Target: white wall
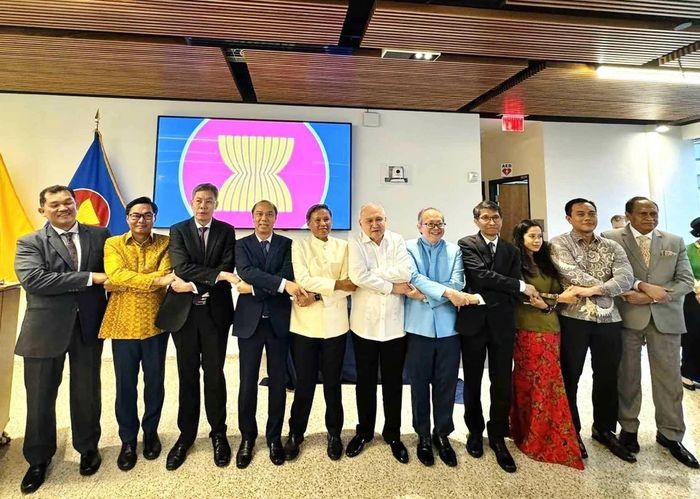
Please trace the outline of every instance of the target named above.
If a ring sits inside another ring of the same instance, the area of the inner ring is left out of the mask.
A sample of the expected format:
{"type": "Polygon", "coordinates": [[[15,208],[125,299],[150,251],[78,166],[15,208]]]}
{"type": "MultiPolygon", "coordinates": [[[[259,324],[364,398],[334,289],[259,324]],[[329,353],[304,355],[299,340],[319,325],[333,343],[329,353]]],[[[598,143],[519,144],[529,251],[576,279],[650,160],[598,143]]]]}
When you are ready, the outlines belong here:
{"type": "Polygon", "coordinates": [[[68,182],[91,142],[95,111],[99,108],[105,149],[125,199],[152,194],[157,115],[173,115],[352,122],[353,126],[352,181],[353,231],[360,230],[356,223],[359,207],[367,201],[382,202],[386,207],[391,228],[411,238],[416,234],[415,215],[422,206],[433,205],[443,210],[449,223],[447,237],[453,241],[474,230],[471,216],[465,216],[481,198],[480,183],[467,183],[467,171],[480,171],[479,119],[477,115],[418,112],[380,111],[382,125],[376,128],[362,127],[363,109],[355,109],[233,104],[34,95],[0,94],[0,149],[20,198],[36,224],[43,222],[36,212],[38,191],[46,185],[68,182]],[[409,177],[409,185],[385,184],[379,180],[385,172],[385,165],[404,165],[409,177]]]}

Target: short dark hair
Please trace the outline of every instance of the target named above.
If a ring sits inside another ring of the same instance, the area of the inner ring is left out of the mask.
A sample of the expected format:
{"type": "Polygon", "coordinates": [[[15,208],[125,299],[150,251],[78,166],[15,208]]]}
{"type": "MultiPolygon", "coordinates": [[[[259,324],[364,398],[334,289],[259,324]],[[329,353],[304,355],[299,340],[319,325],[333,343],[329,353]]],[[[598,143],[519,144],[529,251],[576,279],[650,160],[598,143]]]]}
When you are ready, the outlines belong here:
{"type": "Polygon", "coordinates": [[[695,237],[700,238],[700,216],[692,221],[691,220],[690,225],[692,230],[689,232],[695,237]]]}
{"type": "Polygon", "coordinates": [[[310,207],[309,208],[306,213],[306,220],[307,224],[309,222],[311,217],[314,213],[315,212],[320,210],[324,210],[328,211],[332,219],[332,212],[328,205],[321,203],[318,204],[315,204],[310,207]]]}
{"type": "Polygon", "coordinates": [[[417,221],[420,222],[422,221],[422,215],[427,211],[431,210],[439,212],[442,216],[443,222],[444,220],[444,215],[441,211],[436,208],[432,207],[425,207],[427,208],[422,208],[418,213],[417,217],[417,221]]]}
{"type": "Polygon", "coordinates": [[[478,219],[481,213],[480,213],[482,209],[497,211],[500,216],[502,216],[502,212],[500,206],[496,202],[489,200],[485,200],[477,204],[473,209],[473,213],[474,219],[478,219]]]}
{"type": "Polygon", "coordinates": [[[72,188],[62,185],[52,185],[41,190],[39,197],[39,203],[40,207],[44,206],[46,202],[46,194],[54,194],[60,192],[67,191],[75,201],[75,194],[72,188]]]}
{"type": "Polygon", "coordinates": [[[573,205],[577,204],[586,203],[591,204],[597,212],[597,207],[593,201],[583,198],[575,198],[568,201],[565,205],[565,213],[567,216],[571,216],[572,209],[573,205]]]}
{"type": "Polygon", "coordinates": [[[141,196],[131,201],[126,205],[125,210],[126,215],[129,215],[131,208],[136,205],[141,204],[149,204],[155,216],[158,212],[158,207],[150,198],[145,196],[141,196]]]}
{"type": "Polygon", "coordinates": [[[519,249],[521,256],[521,262],[523,274],[533,278],[537,273],[538,268],[542,274],[559,279],[559,274],[551,259],[549,246],[547,242],[543,240],[543,243],[539,251],[533,254],[531,262],[524,243],[524,237],[528,230],[533,227],[539,227],[544,233],[544,230],[541,224],[531,219],[524,219],[513,228],[513,244],[519,249]]]}
{"type": "Polygon", "coordinates": [[[649,201],[653,203],[656,207],[658,211],[658,207],[657,203],[644,196],[635,196],[631,198],[625,203],[625,212],[630,214],[633,213],[634,206],[636,202],[643,201],[649,201]]]}
{"type": "Polygon", "coordinates": [[[219,191],[217,187],[210,183],[203,183],[196,185],[192,192],[192,198],[194,198],[197,193],[203,191],[208,191],[214,194],[214,197],[218,199],[218,195],[219,191]]]}
{"type": "Polygon", "coordinates": [[[275,214],[276,217],[278,213],[278,210],[275,204],[268,200],[262,200],[258,201],[252,206],[251,210],[251,214],[254,214],[256,207],[260,204],[266,203],[267,204],[271,205],[275,214]]]}
{"type": "Polygon", "coordinates": [[[624,215],[616,214],[611,217],[610,222],[612,223],[617,221],[624,220],[625,216],[624,215]]]}

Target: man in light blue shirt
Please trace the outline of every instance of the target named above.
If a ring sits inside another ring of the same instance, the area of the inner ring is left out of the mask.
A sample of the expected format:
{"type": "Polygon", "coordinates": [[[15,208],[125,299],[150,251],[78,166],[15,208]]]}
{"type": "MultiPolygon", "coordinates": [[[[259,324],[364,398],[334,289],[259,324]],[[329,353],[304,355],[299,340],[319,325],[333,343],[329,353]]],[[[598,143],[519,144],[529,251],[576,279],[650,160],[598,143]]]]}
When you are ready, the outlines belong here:
{"type": "Polygon", "coordinates": [[[456,317],[456,307],[479,303],[478,297],[460,291],[464,286],[464,272],[460,249],[457,245],[443,240],[445,222],[441,212],[433,208],[424,208],[419,212],[417,227],[422,237],[407,242],[407,249],[412,261],[412,273],[410,283],[414,290],[409,294],[405,304],[405,329],[407,333],[406,369],[410,380],[413,418],[413,426],[419,437],[417,456],[425,466],[434,465],[433,442],[442,461],[451,466],[457,466],[456,455],[449,442],[448,436],[454,429],[452,416],[460,357],[460,339],[454,329],[456,317]],[[432,391],[434,428],[431,443],[430,413],[431,403],[430,386],[432,382],[432,391]]]}

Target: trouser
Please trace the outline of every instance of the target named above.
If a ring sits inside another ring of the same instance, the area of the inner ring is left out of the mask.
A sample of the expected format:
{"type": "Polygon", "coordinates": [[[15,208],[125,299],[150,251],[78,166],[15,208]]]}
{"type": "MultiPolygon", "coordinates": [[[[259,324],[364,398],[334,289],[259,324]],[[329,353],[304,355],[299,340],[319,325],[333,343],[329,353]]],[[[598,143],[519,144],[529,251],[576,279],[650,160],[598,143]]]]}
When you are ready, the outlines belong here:
{"type": "Polygon", "coordinates": [[[419,436],[428,437],[431,432],[431,384],[434,427],[434,434],[441,436],[447,436],[454,430],[453,415],[454,402],[458,376],[460,356],[460,339],[458,335],[442,338],[432,338],[414,334],[407,334],[406,369],[409,378],[411,389],[411,399],[414,429],[419,436]]]}
{"type": "Polygon", "coordinates": [[[356,430],[358,434],[369,439],[373,438],[376,418],[378,369],[381,369],[381,376],[383,403],[385,422],[382,435],[386,442],[391,442],[400,439],[401,410],[402,394],[402,376],[407,340],[403,337],[384,342],[365,339],[353,333],[353,339],[357,368],[356,398],[359,423],[356,430]]]}
{"type": "Polygon", "coordinates": [[[591,365],[593,373],[592,401],[593,409],[593,427],[602,432],[616,430],[618,410],[618,369],[621,357],[621,322],[607,323],[599,323],[561,316],[560,320],[561,324],[561,365],[565,388],[576,431],[580,433],[581,425],[577,403],[578,383],[583,370],[588,349],[591,351],[591,365]]]}
{"type": "Polygon", "coordinates": [[[192,445],[197,435],[200,412],[200,367],[203,372],[204,384],[204,402],[207,419],[210,426],[210,437],[216,434],[226,434],[226,406],[227,398],[224,368],[229,329],[219,328],[214,322],[207,306],[193,306],[186,321],[181,330],[172,334],[177,353],[177,360],[179,384],[179,404],[177,421],[180,432],[180,440],[187,445],[192,445]]]}
{"type": "MultiPolygon", "coordinates": [[[[79,323],[77,317],[68,350],[70,373],[70,410],[73,448],[81,454],[97,449],[101,433],[100,421],[101,409],[101,385],[100,372],[103,341],[87,345],[82,338],[79,323]]],[[[52,358],[24,358],[24,377],[27,400],[27,413],[23,453],[25,458],[30,465],[36,465],[48,462],[56,452],[56,401],[59,387],[61,383],[65,357],[65,353],[58,357],[52,358]]]]}
{"type": "Polygon", "coordinates": [[[297,377],[297,382],[289,422],[290,434],[303,435],[306,431],[310,414],[320,367],[322,376],[324,397],[326,405],[325,421],[328,434],[335,437],[339,437],[343,426],[344,417],[342,404],[341,375],[346,343],[346,334],[327,339],[311,338],[298,334],[292,334],[292,349],[297,377]]]}
{"type": "Polygon", "coordinates": [[[116,381],[116,396],[115,407],[116,417],[119,427],[119,435],[122,442],[131,442],[137,439],[140,424],[137,407],[138,392],[137,391],[139,372],[143,368],[144,386],[144,403],[145,409],[141,424],[145,435],[153,435],[157,432],[162,410],[165,393],[164,387],[165,365],[165,360],[168,338],[168,333],[162,333],[155,336],[141,340],[112,339],[113,357],[116,381]]]}

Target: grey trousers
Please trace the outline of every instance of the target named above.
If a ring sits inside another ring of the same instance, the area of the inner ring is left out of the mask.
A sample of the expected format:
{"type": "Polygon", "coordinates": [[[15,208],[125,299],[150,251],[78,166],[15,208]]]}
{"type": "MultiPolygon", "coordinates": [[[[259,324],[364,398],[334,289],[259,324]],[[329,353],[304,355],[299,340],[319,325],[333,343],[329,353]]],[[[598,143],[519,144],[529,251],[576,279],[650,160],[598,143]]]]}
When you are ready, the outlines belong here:
{"type": "Polygon", "coordinates": [[[640,424],[638,417],[640,412],[642,400],[641,377],[641,348],[646,342],[652,385],[652,397],[654,402],[657,431],[671,441],[681,441],[685,431],[682,406],[683,390],[681,382],[680,361],[681,334],[668,334],[659,332],[652,321],[642,330],[622,329],[622,356],[618,373],[618,388],[619,400],[618,419],[623,430],[627,432],[637,432],[640,424]]]}

